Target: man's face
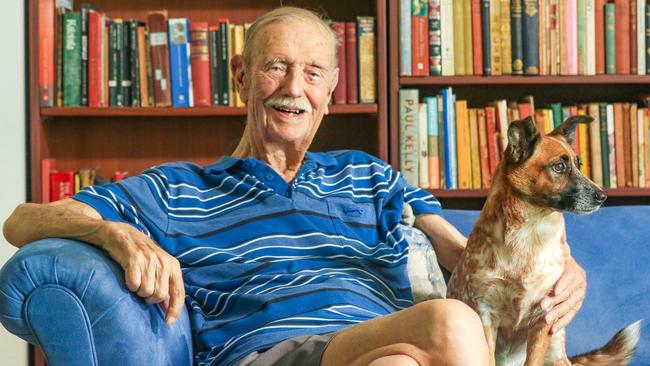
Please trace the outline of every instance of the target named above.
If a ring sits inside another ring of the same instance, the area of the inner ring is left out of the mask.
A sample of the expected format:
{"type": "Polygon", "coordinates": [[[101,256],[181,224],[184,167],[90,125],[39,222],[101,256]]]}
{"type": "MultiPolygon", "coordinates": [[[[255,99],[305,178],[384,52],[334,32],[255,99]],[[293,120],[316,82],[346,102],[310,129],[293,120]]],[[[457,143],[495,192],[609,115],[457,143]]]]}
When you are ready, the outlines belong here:
{"type": "Polygon", "coordinates": [[[255,40],[250,64],[246,71],[248,75],[243,78],[240,94],[249,108],[252,119],[249,123],[254,123],[258,136],[262,137],[263,143],[272,143],[306,150],[311,143],[324,115],[328,113],[328,103],[331,94],[338,80],[338,68],[334,67],[334,54],[331,42],[324,30],[311,23],[299,21],[273,23],[261,29],[255,40]]]}

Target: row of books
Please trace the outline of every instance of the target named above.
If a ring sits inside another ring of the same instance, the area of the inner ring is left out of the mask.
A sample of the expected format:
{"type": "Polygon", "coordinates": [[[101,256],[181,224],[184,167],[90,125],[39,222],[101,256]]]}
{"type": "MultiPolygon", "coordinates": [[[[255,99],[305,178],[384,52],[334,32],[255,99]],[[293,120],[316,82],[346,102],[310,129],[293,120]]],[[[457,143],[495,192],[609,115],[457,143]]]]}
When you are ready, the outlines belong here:
{"type": "MultiPolygon", "coordinates": [[[[113,18],[83,3],[78,11],[72,11],[72,1],[50,0],[39,0],[39,81],[41,106],[138,107],[172,107],[245,106],[236,91],[229,63],[232,56],[243,52],[246,31],[251,24],[232,25],[227,18],[219,19],[218,24],[179,18],[168,19],[166,10],[149,12],[146,22],[133,19],[113,18]]],[[[340,69],[339,83],[333,95],[334,104],[376,103],[376,66],[375,17],[358,16],[354,22],[333,22],[332,26],[338,38],[338,62],[340,69]]]]}
{"type": "Polygon", "coordinates": [[[533,96],[527,96],[518,101],[497,100],[484,107],[470,109],[466,100],[457,99],[451,87],[442,89],[440,95],[420,97],[418,89],[401,89],[399,93],[400,155],[400,169],[409,183],[422,188],[439,189],[484,189],[489,187],[491,178],[508,143],[507,130],[509,121],[532,116],[541,134],[549,133],[571,115],[588,115],[594,117],[594,123],[577,125],[573,147],[582,160],[581,172],[602,187],[612,188],[635,187],[650,187],[650,157],[649,153],[650,127],[650,115],[647,107],[641,107],[634,103],[589,103],[574,105],[555,103],[536,109],[533,96]]]}
{"type": "Polygon", "coordinates": [[[128,172],[122,171],[117,171],[113,173],[111,178],[103,178],[97,173],[97,169],[91,168],[74,171],[64,170],[60,171],[56,169],[56,159],[52,158],[48,158],[41,161],[41,177],[42,203],[52,202],[72,196],[87,186],[96,185],[104,185],[124,179],[128,176],[128,172]]]}
{"type": "Polygon", "coordinates": [[[452,75],[557,75],[636,74],[641,75],[650,74],[650,7],[645,0],[513,0],[400,0],[400,43],[401,51],[400,74],[407,76],[452,75]]]}

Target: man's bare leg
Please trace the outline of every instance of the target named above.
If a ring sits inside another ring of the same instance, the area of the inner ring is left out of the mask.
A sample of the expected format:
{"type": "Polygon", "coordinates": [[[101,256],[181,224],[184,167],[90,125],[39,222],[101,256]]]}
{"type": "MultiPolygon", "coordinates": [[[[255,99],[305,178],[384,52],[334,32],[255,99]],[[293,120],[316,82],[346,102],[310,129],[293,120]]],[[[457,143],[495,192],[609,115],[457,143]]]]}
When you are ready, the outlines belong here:
{"type": "MultiPolygon", "coordinates": [[[[342,331],[333,339],[324,353],[321,366],[367,366],[388,356],[402,355],[412,359],[420,366],[438,365],[461,366],[473,365],[482,366],[489,364],[488,349],[479,317],[473,310],[460,301],[448,299],[426,301],[392,314],[356,325],[342,331]]],[[[408,359],[401,358],[400,364],[409,366],[408,359]]]]}

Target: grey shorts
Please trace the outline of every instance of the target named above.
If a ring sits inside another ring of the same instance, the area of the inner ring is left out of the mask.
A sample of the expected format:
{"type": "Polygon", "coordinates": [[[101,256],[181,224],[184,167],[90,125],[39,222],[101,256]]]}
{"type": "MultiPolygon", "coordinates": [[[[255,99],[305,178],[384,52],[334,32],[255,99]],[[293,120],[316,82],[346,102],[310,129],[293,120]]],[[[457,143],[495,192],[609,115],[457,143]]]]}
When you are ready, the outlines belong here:
{"type": "Polygon", "coordinates": [[[336,333],[330,333],[322,335],[315,335],[295,337],[281,342],[269,349],[261,352],[253,352],[242,359],[236,366],[319,366],[324,352],[336,333]]]}

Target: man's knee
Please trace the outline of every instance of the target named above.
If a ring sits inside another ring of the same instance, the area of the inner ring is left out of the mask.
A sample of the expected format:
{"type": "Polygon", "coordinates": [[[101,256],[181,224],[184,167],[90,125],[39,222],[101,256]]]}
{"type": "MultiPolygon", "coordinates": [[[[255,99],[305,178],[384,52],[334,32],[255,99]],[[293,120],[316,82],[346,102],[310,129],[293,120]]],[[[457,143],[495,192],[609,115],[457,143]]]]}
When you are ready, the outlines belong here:
{"type": "Polygon", "coordinates": [[[405,355],[391,355],[389,356],[385,356],[374,360],[367,366],[420,366],[418,362],[413,358],[409,356],[405,355]]]}

